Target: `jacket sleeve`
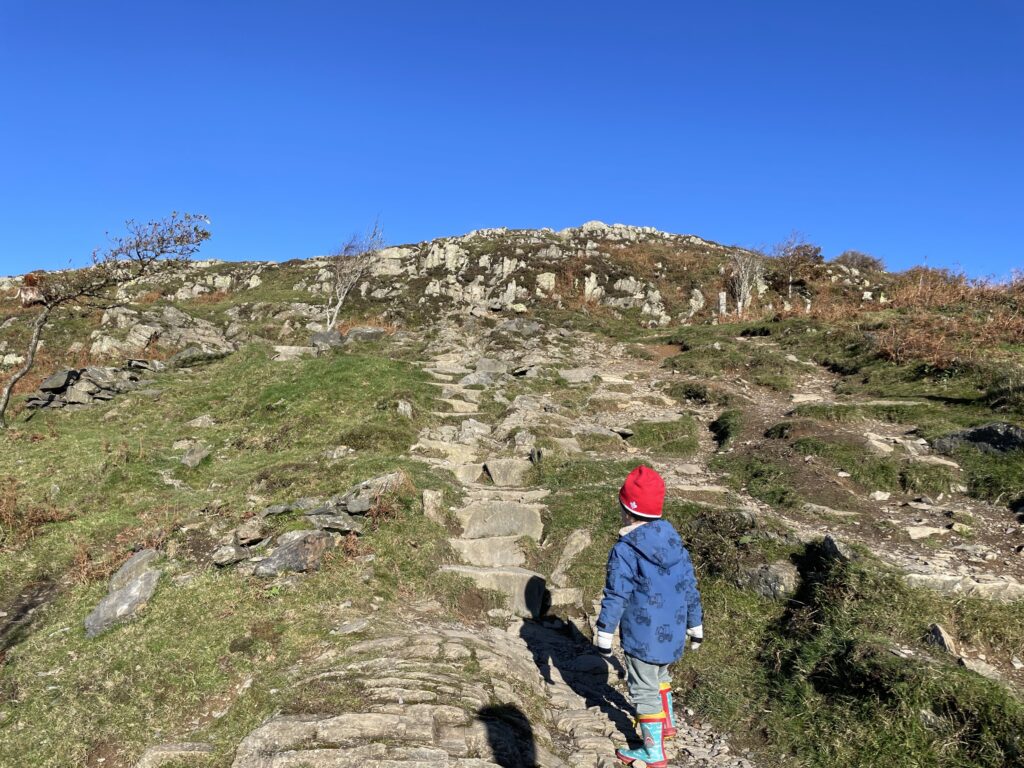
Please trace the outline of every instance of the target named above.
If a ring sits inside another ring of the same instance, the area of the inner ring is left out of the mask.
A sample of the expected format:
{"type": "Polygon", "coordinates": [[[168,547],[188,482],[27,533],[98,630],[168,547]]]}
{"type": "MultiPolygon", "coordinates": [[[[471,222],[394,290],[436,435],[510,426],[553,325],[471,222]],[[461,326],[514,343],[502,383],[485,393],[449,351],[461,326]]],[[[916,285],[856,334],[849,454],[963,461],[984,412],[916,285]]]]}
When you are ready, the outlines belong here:
{"type": "Polygon", "coordinates": [[[684,562],[684,573],[683,577],[684,585],[683,596],[687,606],[687,630],[702,625],[703,617],[702,603],[693,566],[688,552],[686,552],[684,562]]]}
{"type": "Polygon", "coordinates": [[[597,623],[597,630],[613,633],[618,626],[626,604],[633,592],[635,583],[636,563],[630,556],[630,547],[617,544],[611,548],[608,559],[606,582],[600,613],[597,623]]]}

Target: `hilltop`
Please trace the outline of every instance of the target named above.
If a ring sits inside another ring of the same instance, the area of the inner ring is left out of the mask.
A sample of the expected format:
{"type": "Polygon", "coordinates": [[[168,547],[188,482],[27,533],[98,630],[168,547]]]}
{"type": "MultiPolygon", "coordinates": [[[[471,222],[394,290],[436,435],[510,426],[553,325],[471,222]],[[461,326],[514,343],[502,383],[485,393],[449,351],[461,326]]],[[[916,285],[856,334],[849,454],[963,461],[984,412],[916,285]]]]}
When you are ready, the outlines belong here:
{"type": "MultiPolygon", "coordinates": [[[[825,262],[810,247],[763,257],[747,250],[648,228],[590,222],[564,231],[495,229],[383,249],[359,278],[333,328],[323,312],[333,271],[328,257],[280,263],[201,261],[123,289],[119,307],[63,315],[47,330],[38,365],[18,390],[0,472],[0,765],[62,766],[604,765],[628,729],[620,677],[588,645],[607,552],[617,533],[615,491],[628,469],[645,462],[667,478],[670,515],[693,554],[705,601],[706,647],[676,665],[679,711],[690,713],[674,754],[702,766],[1024,765],[1024,524],[1023,285],[987,285],[934,269],[890,274],[868,259],[825,262]]],[[[18,363],[33,311],[13,298],[25,277],[0,278],[0,374],[18,363]]]]}

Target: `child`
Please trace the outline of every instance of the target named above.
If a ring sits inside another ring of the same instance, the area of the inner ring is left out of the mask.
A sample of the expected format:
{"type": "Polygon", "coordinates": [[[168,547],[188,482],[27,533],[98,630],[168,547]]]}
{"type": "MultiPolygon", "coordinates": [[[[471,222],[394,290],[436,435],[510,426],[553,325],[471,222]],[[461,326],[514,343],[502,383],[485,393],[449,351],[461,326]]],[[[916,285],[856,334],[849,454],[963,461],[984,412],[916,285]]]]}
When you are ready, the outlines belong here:
{"type": "Polygon", "coordinates": [[[620,749],[615,754],[624,764],[655,768],[667,766],[663,739],[676,735],[668,665],[682,656],[687,637],[691,638],[691,649],[697,651],[703,638],[701,601],[690,557],[678,533],[668,521],[661,519],[665,492],[665,482],[655,470],[640,465],[629,474],[619,493],[623,525],[619,539],[609,553],[606,585],[597,627],[597,648],[604,654],[610,654],[614,630],[619,626],[626,659],[627,684],[637,712],[644,744],[636,750],[620,749]]]}

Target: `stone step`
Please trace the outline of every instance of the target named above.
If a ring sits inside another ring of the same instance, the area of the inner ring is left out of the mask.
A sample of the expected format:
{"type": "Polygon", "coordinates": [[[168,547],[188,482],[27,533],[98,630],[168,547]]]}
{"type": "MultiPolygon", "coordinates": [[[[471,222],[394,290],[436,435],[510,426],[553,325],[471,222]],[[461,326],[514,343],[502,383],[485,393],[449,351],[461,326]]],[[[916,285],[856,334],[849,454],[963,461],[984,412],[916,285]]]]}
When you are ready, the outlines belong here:
{"type": "Polygon", "coordinates": [[[473,414],[477,413],[478,404],[453,398],[441,398],[440,402],[444,403],[451,407],[452,413],[464,415],[473,414]]]}
{"type": "Polygon", "coordinates": [[[435,451],[442,454],[451,462],[462,464],[473,463],[477,458],[477,451],[470,446],[458,443],[453,443],[427,439],[422,439],[410,449],[413,453],[418,450],[425,451],[435,451]]]}
{"type": "Polygon", "coordinates": [[[486,471],[496,486],[505,487],[518,487],[524,485],[527,476],[533,466],[531,462],[525,459],[506,457],[495,457],[487,460],[484,465],[486,471]]]}
{"type": "Polygon", "coordinates": [[[526,557],[518,543],[519,538],[515,536],[504,536],[473,539],[450,539],[449,543],[454,551],[458,554],[463,561],[471,565],[483,567],[520,566],[526,562],[526,557]]]}
{"type": "Polygon", "coordinates": [[[509,610],[523,618],[538,618],[546,608],[547,592],[544,576],[520,567],[486,568],[467,565],[445,565],[440,570],[471,579],[479,588],[497,591],[509,597],[509,610]]]}
{"type": "Polygon", "coordinates": [[[543,532],[541,513],[546,509],[543,505],[522,503],[513,501],[488,500],[479,500],[453,511],[463,530],[462,538],[473,539],[501,536],[527,536],[539,541],[543,532]]]}
{"type": "Polygon", "coordinates": [[[477,411],[465,412],[445,411],[432,411],[431,415],[442,418],[454,418],[452,417],[464,418],[468,416],[478,416],[482,414],[477,411]]]}
{"type": "Polygon", "coordinates": [[[463,484],[468,484],[475,483],[480,477],[483,471],[483,465],[479,463],[466,463],[468,464],[446,466],[446,468],[453,473],[458,481],[463,484]]]}
{"type": "Polygon", "coordinates": [[[493,500],[527,502],[539,501],[550,495],[551,491],[543,488],[526,489],[522,488],[501,488],[489,485],[473,484],[467,484],[466,491],[467,497],[471,500],[493,500]]]}

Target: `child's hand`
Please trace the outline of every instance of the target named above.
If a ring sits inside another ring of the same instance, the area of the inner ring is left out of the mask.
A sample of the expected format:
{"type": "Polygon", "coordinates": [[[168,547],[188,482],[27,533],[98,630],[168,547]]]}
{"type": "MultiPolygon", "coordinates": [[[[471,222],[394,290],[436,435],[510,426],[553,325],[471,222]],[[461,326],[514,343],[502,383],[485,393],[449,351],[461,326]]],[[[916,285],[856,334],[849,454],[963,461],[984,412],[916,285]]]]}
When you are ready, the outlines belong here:
{"type": "Polygon", "coordinates": [[[610,655],[611,653],[613,638],[613,634],[608,632],[598,631],[595,644],[598,652],[604,655],[610,655]]]}
{"type": "Polygon", "coordinates": [[[688,629],[686,634],[690,639],[690,649],[693,651],[699,651],[703,638],[703,629],[702,625],[698,625],[698,626],[688,629]]]}

